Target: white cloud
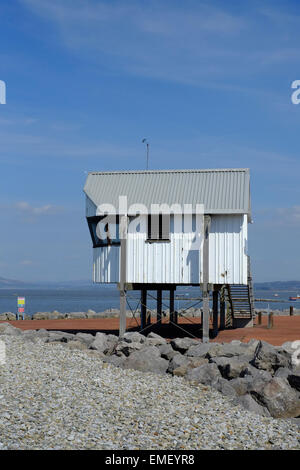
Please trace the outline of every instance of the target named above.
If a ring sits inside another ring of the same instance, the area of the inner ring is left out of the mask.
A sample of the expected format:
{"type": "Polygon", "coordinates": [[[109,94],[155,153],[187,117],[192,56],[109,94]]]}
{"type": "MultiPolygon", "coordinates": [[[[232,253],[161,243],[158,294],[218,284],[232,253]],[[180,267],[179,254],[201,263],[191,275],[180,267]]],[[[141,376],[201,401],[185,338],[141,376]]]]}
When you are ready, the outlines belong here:
{"type": "Polygon", "coordinates": [[[299,226],[300,228],[300,208],[299,204],[289,208],[280,208],[277,210],[277,214],[280,219],[281,223],[285,225],[299,226]]]}
{"type": "Polygon", "coordinates": [[[295,205],[291,207],[263,208],[256,211],[254,217],[254,222],[264,227],[267,227],[271,229],[283,229],[287,227],[298,229],[300,228],[300,205],[295,205]]]}
{"type": "Polygon", "coordinates": [[[57,213],[58,210],[61,210],[56,206],[49,204],[39,207],[35,207],[29,204],[28,202],[24,201],[18,201],[14,206],[17,210],[23,213],[35,216],[39,216],[40,215],[57,213]]]}
{"type": "Polygon", "coordinates": [[[34,263],[32,262],[34,261],[27,259],[23,260],[19,263],[23,266],[30,266],[34,263]]]}
{"type": "Polygon", "coordinates": [[[261,9],[250,1],[247,8],[238,14],[226,2],[220,8],[207,2],[187,2],[177,5],[173,2],[161,2],[153,0],[142,4],[137,1],[121,1],[109,2],[90,0],[63,0],[21,0],[23,4],[36,14],[55,25],[58,31],[60,40],[64,46],[94,61],[103,63],[103,56],[108,66],[133,74],[188,84],[213,87],[213,83],[224,84],[224,79],[231,79],[237,86],[242,77],[262,73],[265,69],[288,61],[293,62],[300,57],[300,52],[295,45],[299,40],[299,31],[297,19],[279,8],[261,9]]]}
{"type": "MultiPolygon", "coordinates": [[[[121,68],[131,73],[196,84],[201,80],[211,77],[212,81],[218,81],[221,77],[240,76],[250,71],[254,71],[253,65],[261,66],[263,59],[275,53],[277,40],[274,30],[272,36],[273,42],[268,41],[267,46],[262,47],[260,55],[256,55],[257,47],[257,40],[260,36],[265,38],[265,29],[256,22],[252,15],[238,15],[225,6],[221,8],[202,2],[192,3],[187,2],[178,6],[171,2],[150,1],[141,5],[138,1],[116,2],[91,1],[25,0],[21,1],[35,13],[55,24],[62,42],[67,48],[78,51],[93,60],[100,61],[102,56],[114,58],[112,67],[121,68]]],[[[271,30],[276,28],[270,20],[271,30]]]]}

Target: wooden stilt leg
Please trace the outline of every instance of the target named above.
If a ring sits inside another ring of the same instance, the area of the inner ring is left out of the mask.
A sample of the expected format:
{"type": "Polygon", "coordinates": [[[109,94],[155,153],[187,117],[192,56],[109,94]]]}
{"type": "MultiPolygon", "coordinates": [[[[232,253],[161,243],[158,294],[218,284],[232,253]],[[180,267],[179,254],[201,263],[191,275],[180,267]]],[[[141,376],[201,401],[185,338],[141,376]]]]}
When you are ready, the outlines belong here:
{"type": "Polygon", "coordinates": [[[126,331],[126,277],[127,255],[127,216],[122,216],[120,224],[121,248],[121,255],[120,278],[120,282],[119,286],[120,292],[120,309],[119,330],[119,336],[123,337],[126,331]]]}
{"type": "Polygon", "coordinates": [[[219,293],[218,291],[214,289],[213,294],[213,335],[214,337],[217,336],[218,332],[218,309],[219,293]]]}
{"type": "Polygon", "coordinates": [[[202,339],[203,343],[205,343],[209,342],[209,295],[209,291],[207,290],[203,290],[203,316],[202,331],[203,331],[202,335],[202,339]]]}
{"type": "Polygon", "coordinates": [[[146,321],[147,303],[147,289],[145,288],[144,287],[141,291],[141,329],[142,331],[145,327],[146,325],[146,321]]]}
{"type": "Polygon", "coordinates": [[[224,330],[226,325],[224,324],[226,323],[225,316],[225,302],[226,301],[222,300],[220,302],[220,330],[224,330]]]}
{"type": "Polygon", "coordinates": [[[162,290],[160,289],[158,290],[157,291],[157,324],[159,325],[161,324],[162,312],[162,290]]]}
{"type": "Polygon", "coordinates": [[[174,290],[170,290],[170,322],[174,322],[174,290]]]}

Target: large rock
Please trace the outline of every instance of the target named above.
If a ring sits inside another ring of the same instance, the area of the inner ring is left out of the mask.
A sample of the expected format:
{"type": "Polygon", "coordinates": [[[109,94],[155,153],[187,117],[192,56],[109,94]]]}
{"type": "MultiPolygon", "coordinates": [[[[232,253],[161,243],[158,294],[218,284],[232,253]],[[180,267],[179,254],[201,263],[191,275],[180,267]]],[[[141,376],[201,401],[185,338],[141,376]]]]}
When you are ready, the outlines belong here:
{"type": "Polygon", "coordinates": [[[119,339],[120,338],[115,335],[111,334],[108,334],[106,337],[108,345],[108,346],[104,351],[105,354],[107,355],[111,355],[115,353],[116,349],[119,339]]]}
{"type": "Polygon", "coordinates": [[[65,314],[61,313],[56,310],[55,310],[50,313],[49,312],[48,319],[63,319],[65,318],[65,314]]]}
{"type": "Polygon", "coordinates": [[[271,380],[272,378],[272,374],[269,372],[265,370],[262,370],[258,369],[250,364],[248,364],[242,372],[241,375],[241,377],[245,377],[250,376],[254,379],[262,380],[265,382],[267,382],[271,380]]]}
{"type": "Polygon", "coordinates": [[[124,334],[123,341],[124,341],[128,343],[139,343],[144,344],[146,341],[146,337],[138,332],[127,332],[124,334]]]}
{"type": "Polygon", "coordinates": [[[180,367],[185,366],[187,367],[190,361],[189,362],[189,358],[179,353],[177,353],[172,359],[169,364],[168,368],[168,372],[171,373],[176,369],[180,367]]]}
{"type": "MultiPolygon", "coordinates": [[[[173,375],[180,376],[185,376],[187,373],[189,369],[194,368],[200,367],[201,365],[206,364],[208,363],[208,359],[195,357],[191,357],[181,356],[187,359],[187,362],[183,362],[179,367],[173,369],[172,371],[173,375]]],[[[174,364],[173,365],[172,363],[171,368],[173,368],[174,364]]],[[[169,369],[168,372],[170,372],[169,369]]]]}
{"type": "Polygon", "coordinates": [[[86,313],[86,317],[89,318],[94,318],[92,319],[100,318],[104,318],[104,316],[103,312],[97,312],[97,313],[93,311],[90,311],[90,310],[86,313]]]}
{"type": "Polygon", "coordinates": [[[65,318],[70,319],[83,319],[87,318],[87,317],[85,312],[69,312],[71,313],[66,313],[65,318]]]}
{"type": "Polygon", "coordinates": [[[286,367],[281,367],[279,368],[278,368],[274,375],[274,377],[278,377],[280,378],[287,379],[288,377],[292,372],[291,370],[286,367]]]}
{"type": "Polygon", "coordinates": [[[173,372],[172,372],[174,376],[184,377],[187,374],[188,368],[187,366],[181,366],[173,370],[173,372]]]}
{"type": "Polygon", "coordinates": [[[36,342],[38,340],[43,342],[47,342],[49,336],[49,332],[48,331],[44,329],[39,329],[41,330],[26,330],[22,332],[22,335],[24,339],[29,340],[36,342]]]}
{"type": "Polygon", "coordinates": [[[59,331],[50,331],[48,337],[46,341],[47,343],[56,342],[60,342],[65,343],[75,338],[75,335],[70,333],[59,331]]]}
{"type": "Polygon", "coordinates": [[[126,360],[125,356],[122,356],[112,355],[110,356],[105,356],[105,358],[103,358],[103,362],[105,362],[113,365],[117,367],[122,367],[125,360],[126,360]]]}
{"type": "Polygon", "coordinates": [[[190,348],[186,351],[186,355],[190,357],[200,357],[204,358],[206,357],[209,350],[214,346],[213,343],[198,343],[197,345],[193,345],[189,347],[190,348]]]}
{"type": "Polygon", "coordinates": [[[16,314],[15,314],[11,312],[5,312],[1,314],[0,315],[0,320],[3,321],[3,320],[14,321],[16,320],[16,314]]]}
{"type": "Polygon", "coordinates": [[[167,344],[167,343],[166,339],[157,334],[153,332],[150,332],[147,337],[146,340],[146,344],[150,346],[158,346],[167,344]]]}
{"type": "Polygon", "coordinates": [[[224,395],[229,397],[234,398],[236,397],[236,393],[235,389],[231,386],[231,381],[227,381],[227,380],[221,377],[218,377],[216,380],[211,383],[211,385],[213,388],[217,390],[224,395]]]}
{"type": "Polygon", "coordinates": [[[129,357],[126,358],[122,365],[123,369],[133,369],[145,372],[152,372],[160,374],[164,374],[167,370],[169,363],[168,361],[160,357],[160,354],[157,348],[153,346],[149,346],[142,349],[142,350],[131,353],[129,357]]]}
{"type": "Polygon", "coordinates": [[[32,317],[33,320],[48,320],[50,316],[50,312],[37,312],[33,314],[32,317]]]}
{"type": "Polygon", "coordinates": [[[290,341],[286,341],[288,342],[283,343],[281,347],[282,350],[292,355],[295,350],[292,346],[294,342],[290,341]]]}
{"type": "Polygon", "coordinates": [[[220,371],[222,376],[226,379],[231,379],[236,378],[242,375],[243,371],[247,368],[248,364],[248,362],[241,360],[236,357],[230,356],[232,357],[216,357],[212,358],[212,360],[218,367],[220,371]]]}
{"type": "Polygon", "coordinates": [[[199,357],[188,357],[189,361],[188,367],[190,368],[194,368],[202,366],[200,365],[208,364],[208,359],[199,357]]]}
{"type": "Polygon", "coordinates": [[[115,353],[122,356],[124,355],[128,357],[132,352],[138,351],[144,348],[145,347],[142,343],[138,342],[132,342],[120,341],[114,348],[115,353]]]}
{"type": "Polygon", "coordinates": [[[72,350],[87,350],[88,348],[87,344],[78,340],[72,340],[67,342],[67,347],[72,350]]]}
{"type": "Polygon", "coordinates": [[[49,335],[49,331],[48,331],[45,329],[38,329],[40,330],[36,330],[36,336],[39,338],[47,338],[49,335]]]}
{"type": "Polygon", "coordinates": [[[25,330],[23,331],[22,332],[22,337],[26,340],[32,341],[34,342],[38,339],[37,332],[36,330],[25,330]]]}
{"type": "Polygon", "coordinates": [[[249,356],[253,357],[254,354],[260,342],[259,340],[253,338],[247,343],[241,343],[240,346],[241,350],[245,351],[241,354],[245,354],[249,356]]]}
{"type": "Polygon", "coordinates": [[[256,400],[248,394],[242,396],[240,396],[235,399],[234,403],[236,403],[242,406],[247,410],[252,413],[262,416],[269,417],[270,415],[269,411],[265,407],[258,404],[256,400]]]}
{"type": "Polygon", "coordinates": [[[241,396],[247,394],[249,391],[251,387],[252,382],[252,378],[251,376],[248,376],[244,377],[239,377],[234,379],[230,381],[230,385],[235,391],[237,396],[241,396]]]}
{"type": "Polygon", "coordinates": [[[191,346],[196,345],[200,342],[199,341],[195,339],[189,337],[186,337],[182,338],[176,338],[171,340],[171,345],[173,348],[175,350],[183,354],[188,350],[191,346]]]}
{"type": "Polygon", "coordinates": [[[83,343],[88,347],[92,344],[95,339],[95,336],[91,334],[87,333],[78,332],[75,337],[74,339],[75,341],[79,341],[83,343]]]}
{"type": "Polygon", "coordinates": [[[92,343],[89,346],[89,348],[93,350],[97,350],[98,352],[105,353],[110,347],[110,345],[106,335],[104,333],[98,332],[97,332],[92,343]]]}
{"type": "Polygon", "coordinates": [[[4,335],[17,336],[22,334],[21,330],[13,326],[8,323],[0,323],[0,335],[4,335]]]}
{"type": "Polygon", "coordinates": [[[265,342],[260,341],[258,345],[254,354],[254,357],[251,363],[258,369],[266,370],[274,374],[279,367],[289,367],[291,362],[291,358],[289,353],[282,349],[277,349],[273,346],[265,342]]]}
{"type": "Polygon", "coordinates": [[[186,377],[189,381],[203,384],[208,385],[210,385],[218,379],[221,375],[218,368],[216,364],[212,363],[208,363],[196,368],[192,368],[188,370],[186,377]]]}
{"type": "MultiPolygon", "coordinates": [[[[248,348],[244,346],[239,342],[240,343],[233,343],[217,344],[217,343],[211,348],[209,350],[207,354],[208,358],[211,359],[215,357],[226,357],[230,358],[238,356],[243,356],[247,355],[247,352],[248,348]]],[[[250,355],[249,360],[251,360],[251,356],[250,355]]]]}
{"type": "Polygon", "coordinates": [[[248,388],[249,392],[254,391],[263,387],[267,384],[272,380],[272,375],[268,371],[262,370],[256,370],[256,372],[252,374],[248,375],[244,375],[244,378],[247,378],[249,382],[248,388]]]}
{"type": "Polygon", "coordinates": [[[158,349],[162,358],[169,360],[170,360],[179,352],[174,351],[174,350],[171,345],[172,344],[166,343],[168,344],[163,344],[159,346],[158,345],[158,349]]]}
{"type": "Polygon", "coordinates": [[[267,407],[271,415],[276,418],[288,418],[300,416],[300,401],[299,394],[292,388],[290,386],[287,380],[282,378],[274,377],[269,383],[256,386],[255,390],[251,390],[251,394],[256,400],[260,404],[267,407]]]}

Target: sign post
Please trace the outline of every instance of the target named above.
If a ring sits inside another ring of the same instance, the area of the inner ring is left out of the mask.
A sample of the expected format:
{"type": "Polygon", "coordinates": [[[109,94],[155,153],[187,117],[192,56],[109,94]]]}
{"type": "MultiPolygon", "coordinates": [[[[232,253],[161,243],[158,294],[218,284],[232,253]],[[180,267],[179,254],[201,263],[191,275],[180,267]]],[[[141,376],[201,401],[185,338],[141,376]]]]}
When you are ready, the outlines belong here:
{"type": "Polygon", "coordinates": [[[25,318],[25,297],[18,297],[17,303],[18,307],[17,318],[19,321],[19,314],[22,314],[23,321],[25,318]]]}

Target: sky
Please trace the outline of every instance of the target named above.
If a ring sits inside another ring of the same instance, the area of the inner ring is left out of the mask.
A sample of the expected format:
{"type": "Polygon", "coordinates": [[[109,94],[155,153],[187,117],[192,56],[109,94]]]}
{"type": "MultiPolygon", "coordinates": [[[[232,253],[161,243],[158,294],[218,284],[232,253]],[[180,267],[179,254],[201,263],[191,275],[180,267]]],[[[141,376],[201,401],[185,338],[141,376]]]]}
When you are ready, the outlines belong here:
{"type": "Polygon", "coordinates": [[[0,79],[6,83],[6,104],[0,104],[0,276],[28,281],[57,281],[92,278],[92,246],[85,219],[83,187],[87,171],[142,170],[146,163],[143,137],[150,142],[150,169],[202,168],[250,168],[253,224],[249,225],[249,251],[251,256],[254,281],[300,280],[300,105],[292,103],[292,82],[300,79],[300,1],[262,1],[140,0],[0,0],[0,79]]]}

